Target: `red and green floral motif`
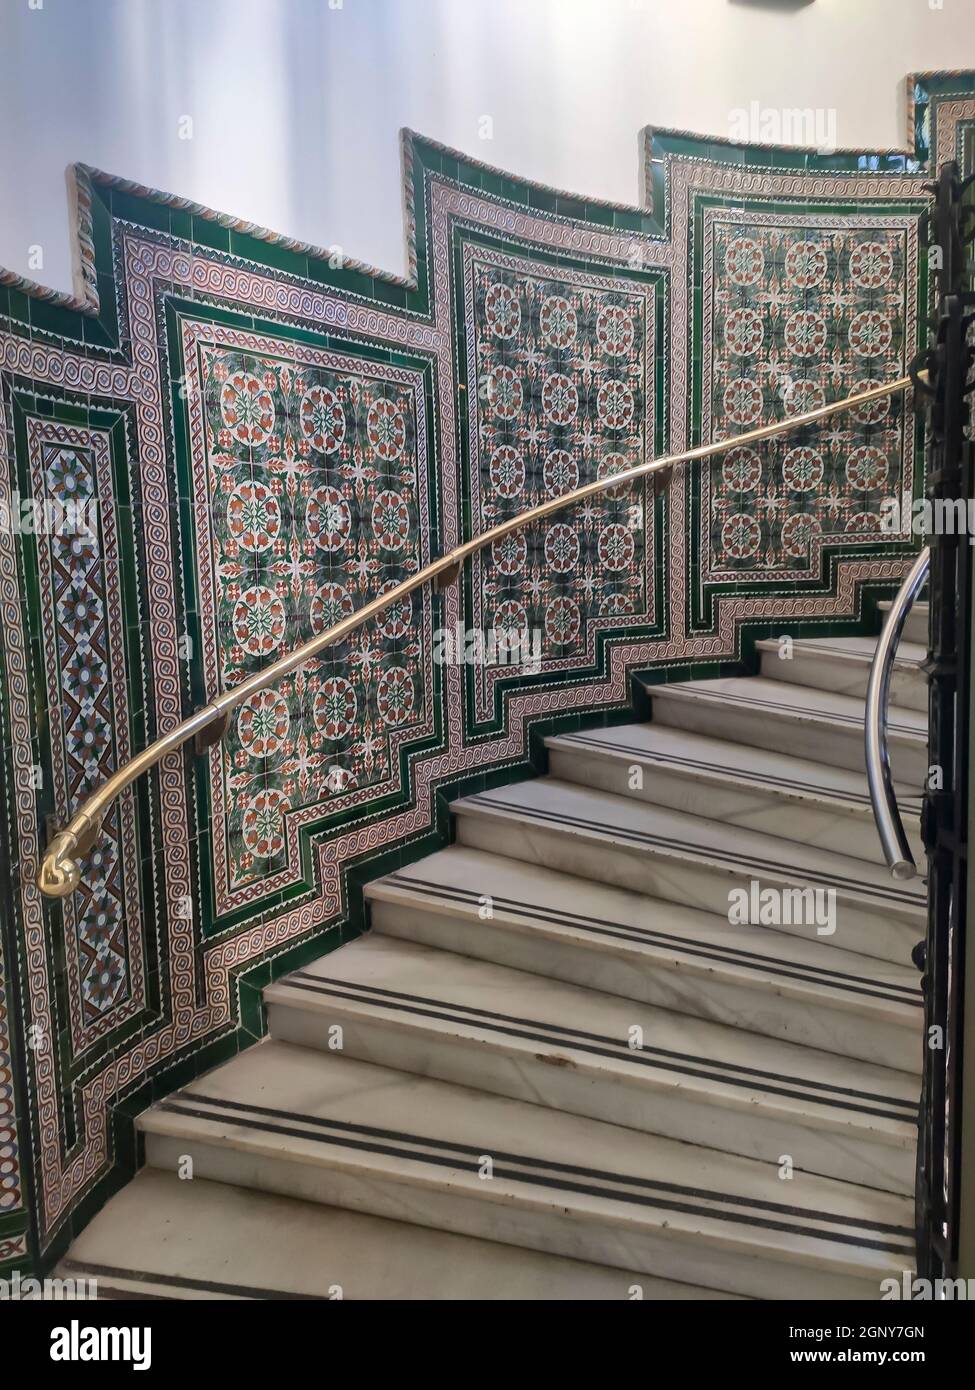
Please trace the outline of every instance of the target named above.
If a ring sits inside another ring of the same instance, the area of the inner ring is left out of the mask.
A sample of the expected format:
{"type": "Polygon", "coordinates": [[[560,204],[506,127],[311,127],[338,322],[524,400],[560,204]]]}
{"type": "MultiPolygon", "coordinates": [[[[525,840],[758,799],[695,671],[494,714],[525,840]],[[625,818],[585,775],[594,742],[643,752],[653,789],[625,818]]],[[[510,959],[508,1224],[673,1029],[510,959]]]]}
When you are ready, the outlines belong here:
{"type": "MultiPolygon", "coordinates": [[[[386,380],[221,349],[205,349],[202,360],[210,489],[213,498],[216,593],[223,684],[227,688],[302,641],[341,622],[372,597],[417,570],[421,540],[417,497],[416,410],[414,389],[386,380]]],[[[285,861],[288,816],[312,804],[340,804],[342,796],[391,775],[391,738],[423,717],[424,694],[413,600],[408,597],[383,617],[242,707],[224,741],[227,804],[231,807],[229,888],[274,873],[285,861]]],[[[72,676],[80,696],[99,676],[79,658],[72,676]]]]}
{"type": "MultiPolygon", "coordinates": [[[[616,473],[644,459],[646,304],[644,296],[536,274],[475,259],[472,270],[476,324],[475,347],[478,382],[477,454],[480,489],[480,526],[484,528],[571,490],[586,481],[616,473]]],[[[584,622],[607,614],[641,612],[646,606],[642,491],[622,488],[545,524],[504,539],[482,557],[482,624],[502,635],[527,629],[540,635],[543,660],[578,656],[585,648],[584,622]]]]}
{"type": "MultiPolygon", "coordinates": [[[[905,336],[905,233],[900,229],[777,225],[771,216],[760,225],[714,221],[710,310],[712,352],[707,407],[710,438],[721,438],[756,425],[798,414],[902,374],[905,336]]],[[[794,577],[818,573],[822,541],[878,531],[881,502],[902,492],[903,406],[898,398],[883,401],[754,449],[740,447],[711,465],[705,491],[709,510],[710,551],[708,569],[712,575],[741,570],[794,577]]]]}

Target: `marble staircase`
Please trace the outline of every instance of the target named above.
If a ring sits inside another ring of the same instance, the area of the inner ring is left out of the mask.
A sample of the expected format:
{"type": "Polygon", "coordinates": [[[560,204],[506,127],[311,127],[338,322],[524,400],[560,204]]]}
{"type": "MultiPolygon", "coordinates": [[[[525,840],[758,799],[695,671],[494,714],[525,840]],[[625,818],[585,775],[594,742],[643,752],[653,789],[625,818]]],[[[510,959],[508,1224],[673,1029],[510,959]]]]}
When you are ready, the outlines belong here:
{"type": "MultiPolygon", "coordinates": [[[[913,1267],[913,1170],[921,1060],[921,990],[910,955],[926,924],[923,882],[894,882],[881,862],[863,775],[862,713],[873,640],[832,638],[759,644],[761,671],[753,677],[649,686],[652,721],[550,737],[548,775],[455,802],[453,844],[369,886],[369,933],[265,988],[269,1038],[153,1106],[139,1119],[147,1165],[76,1239],[62,1272],[97,1277],[106,1296],[517,1299],[879,1298],[881,1280],[913,1267]],[[748,901],[751,920],[730,917],[730,901],[748,901]],[[785,902],[817,908],[792,921],[785,902]],[[771,903],[775,920],[755,919],[759,903],[771,903]]],[[[914,609],[894,674],[891,720],[893,765],[914,848],[926,754],[923,610],[914,609]]]]}

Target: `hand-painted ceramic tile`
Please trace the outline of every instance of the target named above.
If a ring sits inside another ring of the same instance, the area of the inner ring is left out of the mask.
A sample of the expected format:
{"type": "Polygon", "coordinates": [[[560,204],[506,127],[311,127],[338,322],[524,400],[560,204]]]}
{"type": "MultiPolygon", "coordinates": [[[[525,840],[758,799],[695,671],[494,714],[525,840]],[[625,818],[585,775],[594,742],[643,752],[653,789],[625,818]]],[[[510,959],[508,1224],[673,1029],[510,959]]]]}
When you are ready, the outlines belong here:
{"type": "MultiPolygon", "coordinates": [[[[39,623],[42,637],[56,815],[64,821],[130,754],[124,623],[138,621],[138,612],[124,613],[114,491],[106,436],[32,417],[27,421],[33,500],[43,508],[34,540],[39,584],[39,623]]],[[[145,1004],[141,907],[133,796],[130,789],[106,814],[97,843],[81,862],[81,888],[63,904],[64,948],[68,964],[72,1049],[76,1053],[138,1011],[145,1004]]]]}
{"type": "MultiPolygon", "coordinates": [[[[477,534],[589,482],[625,470],[651,454],[654,435],[654,285],[573,271],[558,274],[539,263],[470,247],[465,248],[466,310],[471,328],[468,351],[473,533],[477,534]]],[[[474,563],[472,578],[475,628],[487,635],[494,660],[476,666],[479,719],[491,717],[493,682],[523,667],[538,673],[593,663],[595,630],[653,621],[652,508],[647,506],[646,485],[622,488],[497,542],[474,563]]]]}
{"type": "MultiPolygon", "coordinates": [[[[764,423],[806,411],[903,375],[915,336],[910,316],[916,300],[907,280],[909,226],[889,227],[858,216],[817,221],[787,216],[734,217],[723,212],[706,217],[703,422],[705,438],[722,439],[764,423]]],[[[855,543],[881,534],[881,504],[892,497],[908,516],[912,493],[911,458],[903,400],[892,398],[760,446],[736,449],[706,469],[703,512],[708,526],[707,579],[818,578],[823,544],[855,543]]]]}
{"type": "MultiPolygon", "coordinates": [[[[216,635],[206,695],[226,690],[296,646],[320,634],[421,568],[429,559],[425,405],[421,376],[339,354],[292,353],[286,358],[209,345],[199,347],[206,463],[196,507],[210,534],[199,536],[201,608],[216,635]]],[[[396,786],[398,746],[426,729],[430,644],[423,641],[424,597],[411,596],[275,686],[248,699],[235,714],[215,761],[220,765],[212,802],[227,843],[215,845],[219,910],[237,905],[236,891],[261,879],[266,890],[301,877],[298,829],[310,817],[316,820],[396,786]]]]}

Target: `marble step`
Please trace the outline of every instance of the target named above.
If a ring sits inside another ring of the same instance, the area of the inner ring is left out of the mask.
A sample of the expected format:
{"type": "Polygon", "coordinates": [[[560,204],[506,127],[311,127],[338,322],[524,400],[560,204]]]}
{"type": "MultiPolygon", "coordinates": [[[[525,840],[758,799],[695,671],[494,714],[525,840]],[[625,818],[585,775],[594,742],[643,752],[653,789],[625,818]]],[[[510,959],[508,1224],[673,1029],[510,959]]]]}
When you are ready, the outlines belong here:
{"type": "MultiPolygon", "coordinates": [[[[751,892],[775,891],[778,913],[757,925],[773,925],[780,931],[906,966],[926,926],[925,896],[921,881],[893,881],[885,867],[734,826],[545,777],[476,794],[453,803],[457,842],[498,855],[528,862],[728,917],[732,902],[747,894],[747,920],[752,921],[751,892]],[[808,893],[802,904],[794,894],[808,893]]],[[[734,941],[738,923],[728,923],[729,945],[734,941]]]]}
{"type": "Polygon", "coordinates": [[[914,1265],[913,1203],[905,1197],[799,1172],[782,1179],[778,1164],[763,1163],[322,1052],[269,1040],[256,1045],[154,1106],[139,1119],[149,1165],[173,1172],[191,1160],[194,1177],[222,1182],[672,1280],[711,1287],[762,1298],[879,1298],[881,1282],[914,1265]]]}
{"type": "MultiPolygon", "coordinates": [[[[865,699],[876,643],[875,638],[853,636],[816,639],[794,639],[789,659],[782,658],[783,646],[774,639],[760,641],[756,644],[761,656],[761,677],[865,699]]],[[[889,701],[892,705],[926,714],[928,709],[928,687],[921,665],[927,656],[926,648],[902,640],[898,647],[891,673],[889,701]]]]}
{"type": "MultiPolygon", "coordinates": [[[[850,856],[880,863],[882,856],[864,774],[649,722],[596,729],[546,738],[550,774],[556,778],[774,835],[850,856]]],[[[918,864],[925,863],[919,823],[920,801],[900,790],[899,801],[918,864]]]]}
{"type": "MultiPolygon", "coordinates": [[[[864,771],[864,701],[855,697],[793,685],[759,676],[661,684],[647,687],[654,721],[662,724],[860,772],[864,771]]],[[[920,795],[927,772],[927,718],[923,712],[889,706],[888,741],[895,780],[920,795]]]]}
{"type": "MultiPolygon", "coordinates": [[[[907,615],[902,633],[902,641],[918,644],[927,651],[929,636],[929,602],[915,602],[909,610],[907,615]]],[[[890,600],[878,604],[885,620],[891,606],[890,600]]]]}
{"type": "Polygon", "coordinates": [[[918,1074],[921,1066],[922,998],[916,969],[837,950],[823,940],[809,941],[764,927],[730,927],[725,917],[454,844],[367,886],[366,893],[373,932],[427,945],[685,1015],[730,1025],[752,1033],[918,1074]]]}
{"type": "Polygon", "coordinates": [[[272,1038],[329,1051],[341,1044],[342,1055],[536,1104],[773,1163],[786,1152],[801,1170],[905,1194],[913,1193],[918,1096],[918,1077],[760,1036],[373,932],[264,989],[272,1038]]]}
{"type": "Polygon", "coordinates": [[[637,1287],[644,1298],[658,1300],[713,1300],[734,1297],[708,1289],[465,1236],[198,1178],[185,1182],[172,1173],[145,1167],[112,1199],[76,1239],[56,1272],[62,1278],[94,1280],[100,1298],[396,1300],[576,1300],[631,1300],[637,1287]]]}

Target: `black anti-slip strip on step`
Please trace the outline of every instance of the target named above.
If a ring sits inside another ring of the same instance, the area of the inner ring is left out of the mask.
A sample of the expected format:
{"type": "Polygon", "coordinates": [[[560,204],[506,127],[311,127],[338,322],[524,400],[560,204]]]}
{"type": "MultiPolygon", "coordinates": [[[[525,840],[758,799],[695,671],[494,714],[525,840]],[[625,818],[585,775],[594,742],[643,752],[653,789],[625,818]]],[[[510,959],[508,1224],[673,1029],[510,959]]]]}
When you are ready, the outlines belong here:
{"type": "MultiPolygon", "coordinates": [[[[781,715],[799,715],[819,723],[838,724],[850,729],[862,731],[864,721],[862,717],[831,711],[813,711],[806,706],[778,701],[765,700],[752,696],[697,690],[684,690],[676,698],[755,709],[781,715]]],[[[888,732],[902,734],[920,746],[926,743],[925,735],[915,727],[888,722],[888,732]]],[[[656,685],[646,687],[650,694],[664,696],[664,690],[656,685]]],[[[785,688],[789,688],[787,682],[778,682],[785,688]]]]}
{"type": "Polygon", "coordinates": [[[761,1089],[767,1093],[860,1113],[868,1116],[909,1122],[916,1121],[918,1105],[909,1101],[701,1057],[682,1054],[651,1045],[635,1050],[619,1039],[516,1016],[510,1016],[483,1009],[347,981],[331,980],[298,970],[283,982],[287,987],[357,1003],[373,1005],[407,1014],[468,1026],[533,1042],[560,1045],[592,1055],[749,1089],[761,1089]],[[866,1100],[867,1105],[852,1103],[866,1100]]]}
{"type": "MultiPolygon", "coordinates": [[[[80,1277],[103,1279],[123,1279],[175,1288],[212,1293],[216,1295],[259,1300],[295,1300],[328,1301],[322,1296],[255,1286],[232,1284],[197,1279],[182,1275],[176,1276],[155,1272],[64,1260],[61,1264],[61,1269],[75,1273],[80,1277]]],[[[118,1298],[161,1298],[165,1296],[126,1290],[115,1290],[118,1298]]],[[[97,1293],[101,1296],[103,1290],[100,1285],[97,1293]]]]}
{"type": "Polygon", "coordinates": [[[496,796],[472,795],[466,804],[514,813],[519,819],[572,827],[608,835],[637,845],[694,854],[713,862],[766,875],[777,872],[786,879],[798,872],[803,873],[802,884],[789,885],[802,892],[802,885],[812,888],[824,886],[844,891],[853,891],[902,907],[915,907],[920,912],[924,905],[924,897],[879,885],[865,885],[860,881],[821,871],[815,871],[813,877],[795,865],[768,859],[757,859],[710,846],[688,844],[686,839],[669,837],[614,825],[609,826],[587,818],[506,801],[496,796]]]}
{"type": "Polygon", "coordinates": [[[448,1168],[464,1167],[476,1172],[485,1153],[491,1155],[494,1175],[557,1191],[568,1191],[761,1228],[838,1243],[911,1255],[914,1237],[906,1227],[802,1209],[732,1194],[715,1193],[680,1185],[514,1155],[481,1146],[457,1144],[409,1134],[221,1099],[200,1093],[184,1093],[159,1105],[161,1111],[212,1122],[448,1168]],[[898,1238],[882,1240],[758,1216],[758,1211],[841,1227],[849,1231],[872,1231],[898,1238]],[[733,1208],[718,1210],[701,1205],[703,1201],[733,1208]],[[200,1109],[201,1104],[220,1108],[213,1110],[200,1109]]]}
{"type": "MultiPolygon", "coordinates": [[[[793,651],[808,656],[823,654],[835,656],[854,665],[865,665],[869,667],[872,663],[872,653],[828,645],[825,641],[820,645],[820,639],[814,639],[810,642],[799,639],[793,643],[793,651]]],[[[906,657],[899,653],[893,659],[894,669],[900,668],[909,671],[920,671],[921,661],[906,657]]],[[[774,676],[767,679],[776,679],[774,676]]]]}
{"type": "MultiPolygon", "coordinates": [[[[884,983],[807,964],[800,965],[780,958],[767,956],[737,947],[724,947],[715,943],[705,945],[693,939],[573,913],[564,909],[550,910],[517,900],[491,896],[495,906],[535,920],[637,944],[680,947],[680,954],[691,955],[745,968],[761,967],[763,972],[881,1000],[921,1008],[923,1004],[920,989],[884,983]]],[[[473,907],[479,903],[479,895],[474,891],[412,877],[393,871],[384,881],[409,888],[419,895],[441,899],[446,902],[473,907]]]]}
{"type": "MultiPolygon", "coordinates": [[[[682,754],[672,754],[592,737],[584,733],[560,735],[551,745],[571,744],[597,751],[608,750],[626,755],[632,761],[667,765],[695,769],[720,775],[726,780],[800,793],[812,793],[825,800],[837,801],[866,809],[871,808],[868,795],[854,793],[731,765],[724,763],[710,762],[697,756],[682,754]]],[[[920,801],[912,802],[911,798],[901,798],[899,804],[906,807],[915,804],[920,812],[920,801]]]]}

